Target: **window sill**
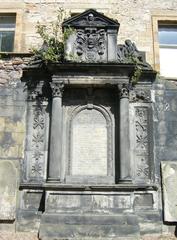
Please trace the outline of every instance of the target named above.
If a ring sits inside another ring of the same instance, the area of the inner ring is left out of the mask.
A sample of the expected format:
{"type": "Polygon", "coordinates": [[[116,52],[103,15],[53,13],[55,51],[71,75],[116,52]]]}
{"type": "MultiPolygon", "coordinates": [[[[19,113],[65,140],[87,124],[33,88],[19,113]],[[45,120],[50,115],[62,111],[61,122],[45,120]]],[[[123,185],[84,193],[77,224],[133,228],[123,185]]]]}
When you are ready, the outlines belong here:
{"type": "Polygon", "coordinates": [[[160,77],[159,75],[160,79],[164,80],[173,81],[177,81],[177,77],[172,77],[164,76],[160,75],[160,77]]]}
{"type": "Polygon", "coordinates": [[[35,55],[33,53],[25,52],[0,52],[0,56],[2,56],[0,58],[17,57],[29,57],[35,55]]]}

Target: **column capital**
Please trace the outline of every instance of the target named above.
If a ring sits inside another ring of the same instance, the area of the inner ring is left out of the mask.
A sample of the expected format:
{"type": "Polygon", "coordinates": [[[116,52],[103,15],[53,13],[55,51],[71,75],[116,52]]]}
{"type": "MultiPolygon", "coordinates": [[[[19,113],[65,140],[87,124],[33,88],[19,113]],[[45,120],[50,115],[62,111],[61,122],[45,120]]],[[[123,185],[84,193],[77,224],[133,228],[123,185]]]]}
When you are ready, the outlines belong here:
{"type": "Polygon", "coordinates": [[[117,86],[118,88],[120,99],[123,98],[129,98],[129,84],[118,84],[117,86]]]}
{"type": "Polygon", "coordinates": [[[52,91],[52,95],[53,97],[57,97],[62,98],[63,93],[64,89],[64,82],[62,81],[58,81],[60,82],[51,82],[50,85],[52,91]]]}

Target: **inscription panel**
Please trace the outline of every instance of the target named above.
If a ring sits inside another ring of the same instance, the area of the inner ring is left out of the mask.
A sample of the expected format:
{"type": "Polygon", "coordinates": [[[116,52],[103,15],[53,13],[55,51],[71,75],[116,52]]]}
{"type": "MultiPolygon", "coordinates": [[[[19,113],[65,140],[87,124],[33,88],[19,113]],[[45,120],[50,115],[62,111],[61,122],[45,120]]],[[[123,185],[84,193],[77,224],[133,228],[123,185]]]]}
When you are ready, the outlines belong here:
{"type": "Polygon", "coordinates": [[[84,109],[76,115],[73,121],[72,134],[72,147],[71,160],[72,164],[71,175],[88,175],[92,176],[96,175],[99,176],[103,176],[107,175],[107,141],[108,137],[107,128],[107,123],[105,118],[102,113],[95,109],[84,109]]]}
{"type": "Polygon", "coordinates": [[[63,213],[61,214],[68,212],[72,214],[81,213],[91,213],[89,212],[98,213],[113,212],[115,213],[120,211],[120,209],[130,209],[131,207],[131,198],[129,193],[125,194],[112,193],[104,192],[100,193],[96,192],[87,193],[89,192],[71,192],[65,193],[61,191],[62,192],[48,192],[47,195],[46,207],[46,211],[52,213],[63,213]]]}

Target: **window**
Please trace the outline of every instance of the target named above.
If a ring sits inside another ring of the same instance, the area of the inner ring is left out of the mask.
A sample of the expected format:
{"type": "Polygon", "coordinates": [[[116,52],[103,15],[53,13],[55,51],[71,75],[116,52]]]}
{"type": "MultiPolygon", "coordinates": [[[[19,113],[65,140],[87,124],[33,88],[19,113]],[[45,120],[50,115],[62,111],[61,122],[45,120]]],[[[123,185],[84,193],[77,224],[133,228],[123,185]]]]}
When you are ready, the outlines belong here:
{"type": "Polygon", "coordinates": [[[160,74],[165,77],[172,78],[177,78],[177,24],[159,24],[158,29],[159,48],[160,62],[160,74]]]}
{"type": "Polygon", "coordinates": [[[14,14],[0,14],[0,51],[3,52],[12,52],[14,49],[14,43],[15,31],[16,19],[16,15],[14,14]]]}

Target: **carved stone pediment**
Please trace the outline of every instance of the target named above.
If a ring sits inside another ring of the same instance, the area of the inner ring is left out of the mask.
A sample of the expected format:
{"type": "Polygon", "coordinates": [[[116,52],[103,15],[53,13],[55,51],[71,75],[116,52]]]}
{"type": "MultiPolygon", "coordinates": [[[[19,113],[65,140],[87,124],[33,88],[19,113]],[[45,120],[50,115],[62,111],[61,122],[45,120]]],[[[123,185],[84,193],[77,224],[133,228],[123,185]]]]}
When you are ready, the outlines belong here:
{"type": "Polygon", "coordinates": [[[116,61],[117,38],[117,34],[119,27],[119,23],[99,13],[92,9],[90,9],[81,14],[71,18],[67,20],[63,23],[63,28],[64,32],[67,32],[67,29],[72,28],[73,32],[71,30],[66,42],[65,47],[65,53],[67,60],[78,62],[101,62],[116,61]]]}
{"type": "Polygon", "coordinates": [[[99,13],[93,9],[90,9],[86,11],[65,21],[64,20],[63,27],[71,26],[70,27],[78,28],[93,27],[113,28],[118,30],[119,26],[119,24],[118,22],[107,17],[100,13],[99,13]]]}

